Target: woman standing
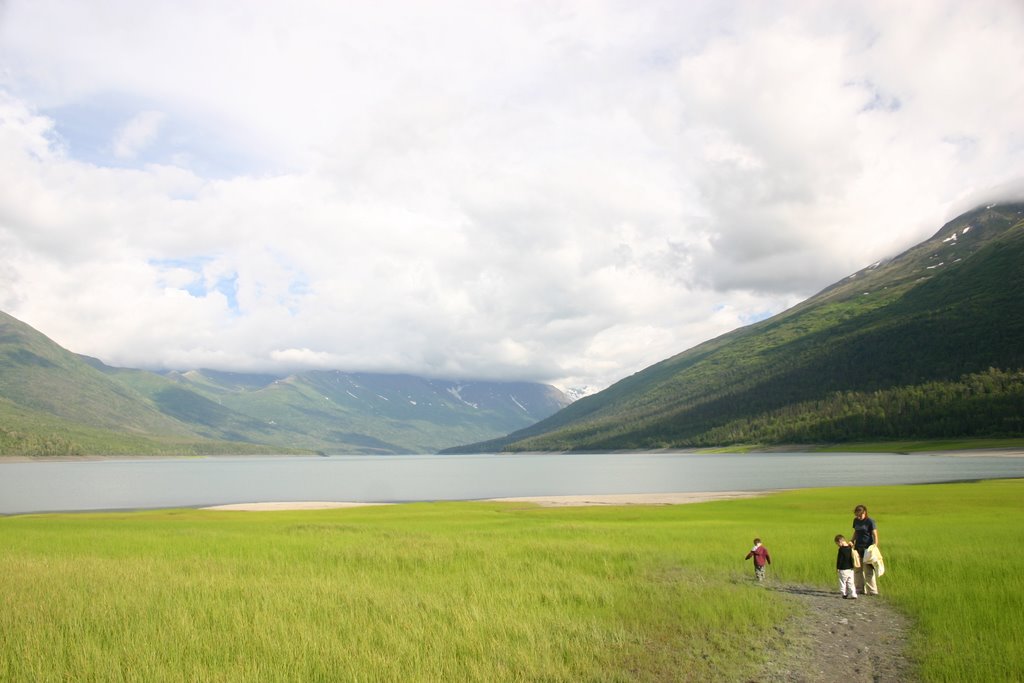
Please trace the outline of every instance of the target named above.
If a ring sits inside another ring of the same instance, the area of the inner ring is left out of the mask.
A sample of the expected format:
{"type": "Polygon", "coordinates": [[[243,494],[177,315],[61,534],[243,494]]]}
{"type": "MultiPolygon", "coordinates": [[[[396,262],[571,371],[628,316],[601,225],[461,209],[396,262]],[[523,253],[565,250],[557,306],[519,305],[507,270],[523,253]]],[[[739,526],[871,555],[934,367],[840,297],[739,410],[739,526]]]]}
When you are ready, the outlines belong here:
{"type": "Polygon", "coordinates": [[[878,545],[878,530],[876,522],[869,516],[865,505],[857,505],[854,511],[855,517],[853,521],[854,539],[854,546],[861,559],[860,568],[855,569],[855,585],[858,592],[869,595],[878,595],[876,570],[874,566],[863,562],[865,552],[870,545],[878,545]]]}

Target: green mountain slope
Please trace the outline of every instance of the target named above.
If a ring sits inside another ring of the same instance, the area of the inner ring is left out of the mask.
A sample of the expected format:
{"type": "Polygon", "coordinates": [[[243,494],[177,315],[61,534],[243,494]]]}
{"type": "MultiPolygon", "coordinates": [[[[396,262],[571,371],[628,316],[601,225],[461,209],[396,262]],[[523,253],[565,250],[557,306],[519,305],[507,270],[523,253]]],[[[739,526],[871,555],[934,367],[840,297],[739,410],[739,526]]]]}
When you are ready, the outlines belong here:
{"type": "Polygon", "coordinates": [[[261,437],[262,441],[314,448],[327,453],[425,453],[475,439],[488,438],[530,425],[564,407],[568,401],[555,387],[532,383],[496,382],[458,382],[426,379],[414,376],[332,371],[310,371],[282,378],[237,374],[202,370],[173,375],[177,383],[238,414],[244,415],[265,426],[272,426],[277,434],[261,437]]]}
{"type": "Polygon", "coordinates": [[[569,407],[546,420],[501,439],[453,449],[458,452],[500,450],[587,450],[711,446],[745,443],[815,443],[873,439],[1009,436],[1024,435],[1024,262],[1024,205],[1014,204],[977,209],[947,224],[933,237],[890,261],[870,266],[775,317],[719,337],[655,365],[569,407]]]}
{"type": "Polygon", "coordinates": [[[80,356],[90,365],[104,374],[126,390],[142,396],[161,413],[188,426],[190,431],[209,439],[258,443],[274,442],[277,430],[272,426],[232,410],[194,390],[182,386],[171,378],[155,373],[142,370],[110,367],[96,359],[80,356]]]}
{"type": "Polygon", "coordinates": [[[154,410],[134,392],[108,379],[73,354],[63,349],[32,328],[0,312],[0,395],[25,408],[51,414],[57,417],[90,424],[97,427],[131,430],[142,433],[155,431],[184,435],[190,433],[187,427],[154,410]]]}
{"type": "Polygon", "coordinates": [[[36,455],[315,452],[330,453],[424,453],[470,441],[491,438],[529,425],[563,408],[569,400],[553,386],[529,383],[499,382],[455,382],[397,375],[308,372],[286,377],[205,370],[163,374],[108,366],[96,359],[73,354],[13,317],[0,312],[0,454],[36,455]]]}
{"type": "Polygon", "coordinates": [[[127,453],[144,454],[247,452],[263,450],[253,445],[223,443],[220,436],[203,434],[188,423],[161,409],[140,392],[112,379],[82,358],[64,349],[31,327],[0,311],[0,454],[53,455],[127,453]]]}

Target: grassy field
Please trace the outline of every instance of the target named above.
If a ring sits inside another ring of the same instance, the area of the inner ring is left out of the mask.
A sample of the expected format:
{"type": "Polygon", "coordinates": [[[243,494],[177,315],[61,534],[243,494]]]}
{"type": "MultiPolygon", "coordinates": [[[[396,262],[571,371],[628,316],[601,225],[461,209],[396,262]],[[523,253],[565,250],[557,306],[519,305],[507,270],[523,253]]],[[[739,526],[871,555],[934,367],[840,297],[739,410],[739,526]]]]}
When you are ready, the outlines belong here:
{"type": "Polygon", "coordinates": [[[836,533],[848,533],[854,504],[864,502],[879,523],[888,572],[879,583],[886,597],[915,621],[913,651],[926,681],[999,681],[1024,679],[1024,505],[1024,480],[962,484],[806,490],[753,499],[666,507],[548,508],[512,504],[450,503],[300,512],[246,513],[184,510],[0,517],[0,681],[195,680],[404,680],[622,680],[746,680],[756,674],[762,651],[780,645],[773,626],[797,608],[788,595],[753,584],[750,564],[742,560],[754,536],[762,537],[774,556],[769,580],[833,587],[836,533]]]}

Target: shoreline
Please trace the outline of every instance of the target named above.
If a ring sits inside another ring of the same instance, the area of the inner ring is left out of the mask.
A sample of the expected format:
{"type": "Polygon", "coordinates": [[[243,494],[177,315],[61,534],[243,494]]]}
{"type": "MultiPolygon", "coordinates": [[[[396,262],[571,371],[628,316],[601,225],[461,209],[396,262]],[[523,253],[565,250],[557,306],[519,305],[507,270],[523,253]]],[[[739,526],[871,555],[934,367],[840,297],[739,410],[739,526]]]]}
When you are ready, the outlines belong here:
{"type": "Polygon", "coordinates": [[[773,489],[771,490],[661,493],[609,494],[511,497],[486,499],[480,502],[530,503],[545,507],[610,506],[649,505],[676,505],[760,497],[773,493],[784,491],[789,489],[773,489]]]}
{"type": "Polygon", "coordinates": [[[918,454],[930,456],[941,456],[946,455],[956,457],[998,457],[1013,458],[1024,457],[1024,449],[1016,448],[999,448],[997,449],[976,449],[949,451],[923,451],[907,454],[918,454]]]}
{"type": "MultiPolygon", "coordinates": [[[[543,507],[570,507],[652,505],[676,505],[759,497],[784,490],[776,490],[660,493],[539,496],[497,498],[445,502],[519,503],[534,504],[543,507]]],[[[398,505],[402,503],[377,503],[310,501],[289,502],[263,502],[241,503],[200,507],[201,510],[254,512],[263,511],[281,511],[316,510],[373,506],[398,505]]]]}
{"type": "Polygon", "coordinates": [[[200,510],[223,511],[280,511],[315,510],[396,505],[396,503],[354,502],[310,501],[295,501],[290,502],[237,503],[198,507],[200,510]]]}
{"type": "MultiPolygon", "coordinates": [[[[0,464],[14,463],[63,462],[97,462],[123,460],[150,461],[163,460],[187,460],[218,459],[303,458],[362,457],[362,454],[315,455],[305,454],[249,454],[169,455],[130,455],[118,454],[96,455],[57,455],[53,456],[13,455],[0,454],[0,464]]],[[[799,454],[829,456],[839,453],[832,451],[814,451],[796,445],[791,447],[773,447],[742,452],[718,451],[707,449],[654,449],[630,451],[609,451],[589,453],[571,453],[575,455],[605,455],[610,453],[646,455],[668,454],[677,455],[710,455],[723,454],[756,456],[760,454],[799,454]]],[[[890,451],[841,451],[842,454],[882,455],[887,454],[902,456],[909,455],[963,457],[967,458],[978,457],[1024,458],[1024,447],[998,447],[954,450],[890,451]]],[[[569,453],[561,451],[544,452],[484,453],[472,455],[506,455],[510,456],[559,455],[569,453]]],[[[433,452],[414,455],[437,456],[433,452]]],[[[393,457],[389,456],[367,455],[364,457],[393,457]]]]}

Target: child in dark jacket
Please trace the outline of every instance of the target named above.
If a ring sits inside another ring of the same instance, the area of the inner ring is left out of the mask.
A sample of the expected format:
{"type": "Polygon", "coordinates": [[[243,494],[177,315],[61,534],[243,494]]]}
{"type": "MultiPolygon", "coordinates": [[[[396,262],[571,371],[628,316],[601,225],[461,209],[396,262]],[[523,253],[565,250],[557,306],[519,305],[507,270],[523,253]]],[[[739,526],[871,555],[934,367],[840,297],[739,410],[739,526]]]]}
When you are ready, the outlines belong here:
{"type": "Polygon", "coordinates": [[[753,541],[753,546],[744,559],[749,559],[753,556],[755,576],[757,581],[763,581],[765,577],[765,566],[771,564],[770,555],[768,551],[761,543],[761,539],[755,538],[753,541]]]}
{"type": "Polygon", "coordinates": [[[855,556],[859,559],[853,545],[841,534],[834,539],[838,549],[836,564],[840,593],[843,599],[856,599],[857,595],[854,578],[856,563],[855,556]]]}

